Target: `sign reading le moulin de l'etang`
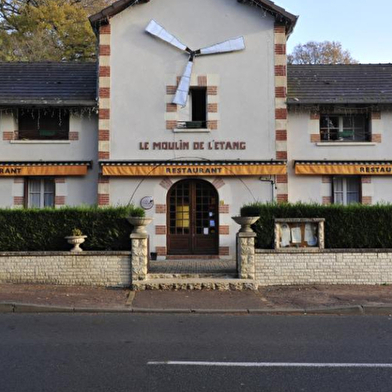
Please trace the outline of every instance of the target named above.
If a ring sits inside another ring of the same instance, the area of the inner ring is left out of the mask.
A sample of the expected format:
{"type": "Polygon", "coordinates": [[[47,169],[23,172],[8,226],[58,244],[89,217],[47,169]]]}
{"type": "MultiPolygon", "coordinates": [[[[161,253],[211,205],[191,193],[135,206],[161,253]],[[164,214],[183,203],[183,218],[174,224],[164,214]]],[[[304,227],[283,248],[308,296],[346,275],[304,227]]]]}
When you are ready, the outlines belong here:
{"type": "Polygon", "coordinates": [[[181,140],[176,142],[160,142],[139,142],[139,150],[247,150],[246,142],[240,141],[220,141],[198,142],[186,142],[181,140]]]}

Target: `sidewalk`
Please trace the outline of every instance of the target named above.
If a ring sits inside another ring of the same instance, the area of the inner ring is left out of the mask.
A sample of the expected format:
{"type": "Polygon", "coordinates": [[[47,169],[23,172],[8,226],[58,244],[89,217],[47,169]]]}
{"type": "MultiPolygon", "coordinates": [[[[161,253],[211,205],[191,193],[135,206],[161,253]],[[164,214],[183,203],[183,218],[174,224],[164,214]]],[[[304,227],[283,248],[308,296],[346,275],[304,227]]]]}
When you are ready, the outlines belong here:
{"type": "Polygon", "coordinates": [[[392,315],[392,286],[334,286],[322,285],[279,287],[267,287],[261,288],[257,291],[150,291],[132,292],[128,289],[114,289],[44,285],[18,284],[1,284],[0,289],[0,312],[129,312],[150,313],[154,312],[217,313],[302,314],[373,314],[392,315]]]}

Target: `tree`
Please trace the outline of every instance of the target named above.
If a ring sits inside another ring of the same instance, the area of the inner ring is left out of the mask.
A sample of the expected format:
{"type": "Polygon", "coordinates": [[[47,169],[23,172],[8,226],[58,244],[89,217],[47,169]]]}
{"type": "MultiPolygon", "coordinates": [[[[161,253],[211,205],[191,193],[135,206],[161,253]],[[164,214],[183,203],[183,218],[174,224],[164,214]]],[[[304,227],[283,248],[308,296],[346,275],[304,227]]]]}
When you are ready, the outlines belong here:
{"type": "Polygon", "coordinates": [[[51,61],[83,61],[94,60],[96,55],[96,39],[88,20],[88,15],[96,12],[110,4],[114,0],[0,0],[0,61],[40,61],[44,60],[51,61]]]}
{"type": "Polygon", "coordinates": [[[288,57],[288,63],[291,64],[355,64],[359,62],[352,58],[350,52],[342,48],[342,44],[339,42],[331,41],[317,42],[311,41],[303,45],[301,44],[296,45],[292,53],[288,57]]]}

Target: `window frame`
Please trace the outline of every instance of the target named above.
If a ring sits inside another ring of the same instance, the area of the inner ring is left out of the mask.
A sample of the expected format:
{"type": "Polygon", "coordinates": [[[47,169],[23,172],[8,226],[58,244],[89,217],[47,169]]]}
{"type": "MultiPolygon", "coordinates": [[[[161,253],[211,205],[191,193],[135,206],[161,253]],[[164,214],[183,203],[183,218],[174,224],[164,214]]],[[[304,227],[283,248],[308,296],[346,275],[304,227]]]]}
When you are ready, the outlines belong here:
{"type": "Polygon", "coordinates": [[[332,187],[331,185],[332,191],[332,204],[337,204],[346,206],[352,204],[356,204],[354,203],[347,203],[347,179],[349,178],[353,179],[353,178],[357,180],[359,185],[358,190],[358,203],[362,205],[362,184],[361,177],[359,176],[331,176],[332,182],[331,180],[332,187]],[[343,192],[342,190],[344,202],[342,203],[337,203],[335,193],[336,193],[335,188],[335,179],[343,179],[343,192]]]}
{"type": "Polygon", "coordinates": [[[195,130],[200,129],[207,129],[208,119],[208,111],[207,109],[208,105],[208,101],[207,86],[190,86],[189,92],[189,96],[188,101],[186,107],[189,112],[189,120],[181,120],[177,121],[177,129],[191,129],[195,130]],[[194,105],[193,92],[196,91],[204,91],[204,111],[202,107],[201,109],[204,113],[203,120],[198,120],[194,119],[195,110],[194,109],[194,105]]]}
{"type": "Polygon", "coordinates": [[[18,125],[17,140],[22,141],[24,140],[29,141],[45,141],[57,140],[68,141],[70,132],[70,115],[69,111],[53,108],[50,113],[48,109],[35,110],[35,109],[17,112],[17,123],[18,125]],[[54,126],[49,124],[51,119],[54,122],[60,118],[60,115],[62,124],[58,124],[56,129],[49,129],[54,126]],[[48,121],[49,125],[42,127],[41,121],[48,121]]]}
{"type": "Polygon", "coordinates": [[[320,142],[323,143],[360,143],[368,143],[372,141],[371,120],[371,116],[366,113],[356,113],[350,114],[330,113],[326,112],[320,114],[319,126],[320,142]],[[338,119],[338,127],[323,127],[323,122],[327,121],[329,120],[324,120],[326,117],[338,119]],[[360,118],[364,123],[364,127],[356,127],[355,122],[356,117],[360,118]],[[349,119],[353,124],[349,127],[344,125],[345,119],[349,119]],[[344,136],[344,132],[349,132],[352,131],[352,138],[348,138],[344,136]],[[364,134],[363,139],[358,139],[358,134],[363,132],[364,134]],[[335,138],[331,137],[331,133],[336,133],[335,138]]]}
{"type": "Polygon", "coordinates": [[[55,203],[56,197],[56,183],[54,177],[26,177],[24,183],[24,208],[37,208],[39,209],[44,208],[55,208],[56,202],[55,203]],[[30,197],[30,182],[33,180],[40,180],[40,207],[35,206],[31,206],[30,197]],[[53,195],[53,205],[45,206],[45,194],[49,192],[45,192],[45,181],[50,180],[53,182],[53,193],[49,193],[53,195]]]}

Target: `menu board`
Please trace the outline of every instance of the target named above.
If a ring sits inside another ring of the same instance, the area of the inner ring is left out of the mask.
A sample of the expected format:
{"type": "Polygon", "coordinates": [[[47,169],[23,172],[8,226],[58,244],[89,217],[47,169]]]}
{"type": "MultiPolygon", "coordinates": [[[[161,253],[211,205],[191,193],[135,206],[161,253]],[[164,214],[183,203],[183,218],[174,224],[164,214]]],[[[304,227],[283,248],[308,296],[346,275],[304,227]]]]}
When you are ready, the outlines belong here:
{"type": "Polygon", "coordinates": [[[293,223],[288,222],[286,223],[280,223],[278,232],[279,238],[278,244],[280,248],[288,248],[293,247],[297,248],[316,247],[319,245],[318,232],[318,223],[309,222],[293,223]]]}

